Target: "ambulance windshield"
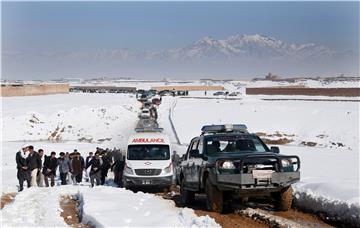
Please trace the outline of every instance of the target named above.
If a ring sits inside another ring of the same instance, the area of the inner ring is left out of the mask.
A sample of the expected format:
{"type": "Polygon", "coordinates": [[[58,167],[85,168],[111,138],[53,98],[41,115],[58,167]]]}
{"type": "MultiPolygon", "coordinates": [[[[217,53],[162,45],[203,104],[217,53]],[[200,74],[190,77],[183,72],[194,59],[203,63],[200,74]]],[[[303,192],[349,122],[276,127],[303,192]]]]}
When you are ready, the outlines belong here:
{"type": "Polygon", "coordinates": [[[129,160],[168,160],[170,159],[170,155],[169,146],[167,145],[129,145],[128,149],[127,158],[129,160]]]}

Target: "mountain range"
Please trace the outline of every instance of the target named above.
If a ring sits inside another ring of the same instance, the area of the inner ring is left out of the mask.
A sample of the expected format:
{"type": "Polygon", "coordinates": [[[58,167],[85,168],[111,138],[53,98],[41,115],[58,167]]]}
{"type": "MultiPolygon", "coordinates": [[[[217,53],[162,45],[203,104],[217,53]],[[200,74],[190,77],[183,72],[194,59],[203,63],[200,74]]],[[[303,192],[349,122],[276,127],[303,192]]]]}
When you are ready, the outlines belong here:
{"type": "Polygon", "coordinates": [[[258,34],[252,35],[243,35],[239,34],[223,39],[215,39],[209,36],[201,39],[191,44],[181,48],[169,49],[158,51],[152,51],[146,50],[142,51],[138,51],[127,49],[119,49],[107,51],[77,52],[68,53],[66,57],[79,58],[86,58],[123,60],[127,61],[132,60],[174,60],[191,61],[196,60],[198,61],[212,59],[222,60],[245,59],[251,58],[262,59],[273,59],[290,58],[298,60],[312,58],[326,58],[334,56],[337,52],[324,46],[311,43],[299,44],[287,43],[275,38],[258,34]]]}
{"type": "Polygon", "coordinates": [[[290,43],[271,37],[257,34],[253,35],[245,35],[239,34],[222,39],[217,39],[208,36],[182,47],[162,50],[136,50],[123,48],[108,50],[93,50],[61,52],[15,53],[3,52],[4,70],[6,77],[27,77],[32,78],[69,76],[74,77],[86,77],[103,75],[110,76],[138,76],[144,78],[157,78],[168,77],[195,78],[211,76],[215,77],[239,77],[251,77],[264,75],[270,72],[286,75],[305,76],[337,76],[341,74],[358,76],[359,69],[358,65],[359,53],[355,51],[338,51],[320,44],[308,43],[290,43]]]}

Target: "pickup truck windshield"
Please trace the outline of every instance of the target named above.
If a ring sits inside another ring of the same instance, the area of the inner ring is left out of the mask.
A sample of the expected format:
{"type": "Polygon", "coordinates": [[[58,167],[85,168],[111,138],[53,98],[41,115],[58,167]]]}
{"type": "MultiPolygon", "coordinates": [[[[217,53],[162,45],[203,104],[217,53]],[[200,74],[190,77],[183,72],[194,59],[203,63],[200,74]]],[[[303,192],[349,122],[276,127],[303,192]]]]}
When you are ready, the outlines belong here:
{"type": "Polygon", "coordinates": [[[128,145],[127,159],[130,160],[166,160],[170,159],[170,155],[169,146],[167,145],[130,145],[129,147],[128,145]]]}
{"type": "Polygon", "coordinates": [[[245,152],[243,153],[256,152],[268,152],[269,150],[264,143],[257,138],[251,135],[237,135],[233,136],[216,136],[206,139],[206,153],[209,155],[225,152],[232,153],[238,153],[245,152]]]}

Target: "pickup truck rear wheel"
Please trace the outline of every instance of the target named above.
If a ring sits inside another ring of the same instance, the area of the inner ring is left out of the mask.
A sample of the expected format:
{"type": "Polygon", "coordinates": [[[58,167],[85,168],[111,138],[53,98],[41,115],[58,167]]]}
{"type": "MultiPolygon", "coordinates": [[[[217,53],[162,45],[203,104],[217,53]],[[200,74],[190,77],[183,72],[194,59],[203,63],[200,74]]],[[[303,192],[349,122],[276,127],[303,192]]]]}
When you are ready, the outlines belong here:
{"type": "Polygon", "coordinates": [[[188,190],[185,189],[185,182],[184,177],[181,181],[180,190],[180,201],[182,206],[185,206],[193,203],[195,198],[195,192],[188,190]]]}
{"type": "Polygon", "coordinates": [[[292,196],[293,190],[291,186],[287,188],[286,188],[275,194],[275,208],[281,211],[285,211],[290,210],[292,205],[293,195],[292,196]]]}
{"type": "Polygon", "coordinates": [[[220,213],[223,212],[224,206],[223,192],[219,190],[216,186],[212,185],[212,184],[209,177],[208,179],[207,177],[205,189],[206,191],[206,200],[207,210],[216,212],[220,213]]]}

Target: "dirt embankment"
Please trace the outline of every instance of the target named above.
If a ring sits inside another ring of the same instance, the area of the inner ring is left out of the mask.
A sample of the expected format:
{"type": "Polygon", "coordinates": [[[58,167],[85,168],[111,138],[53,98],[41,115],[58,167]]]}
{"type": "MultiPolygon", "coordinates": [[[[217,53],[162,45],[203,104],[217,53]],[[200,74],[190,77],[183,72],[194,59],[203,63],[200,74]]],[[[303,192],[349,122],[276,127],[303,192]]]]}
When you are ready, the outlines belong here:
{"type": "Polygon", "coordinates": [[[1,199],[1,203],[0,208],[3,209],[5,205],[9,204],[9,203],[13,202],[14,199],[17,193],[9,193],[5,194],[2,194],[1,199]]]}
{"type": "Polygon", "coordinates": [[[64,219],[65,223],[72,227],[81,228],[91,228],[91,226],[90,225],[81,223],[81,216],[79,210],[79,206],[80,202],[73,197],[71,196],[65,195],[67,196],[61,196],[60,201],[60,208],[62,209],[61,216],[64,219]]]}
{"type": "Polygon", "coordinates": [[[282,145],[290,143],[294,141],[293,138],[296,135],[291,134],[291,135],[283,133],[277,131],[273,134],[269,134],[262,132],[256,132],[256,135],[260,137],[266,144],[273,144],[282,145]]]}

